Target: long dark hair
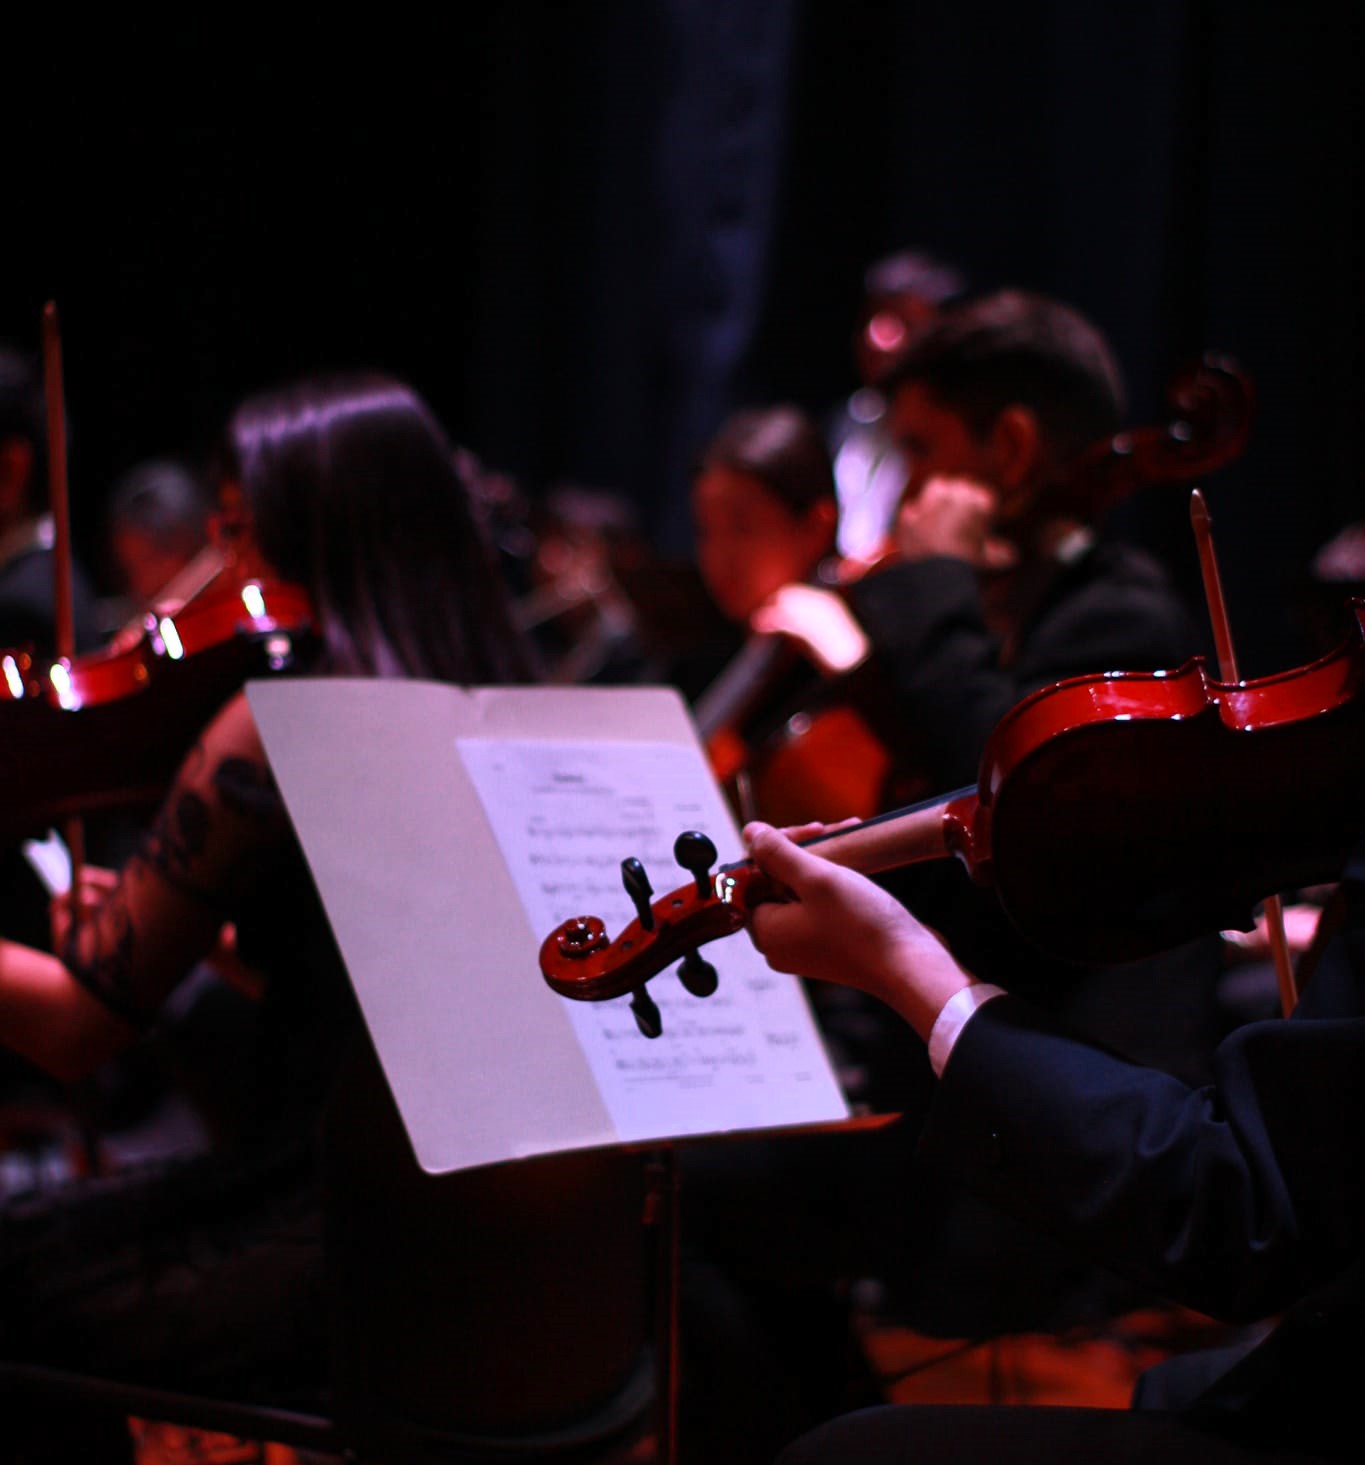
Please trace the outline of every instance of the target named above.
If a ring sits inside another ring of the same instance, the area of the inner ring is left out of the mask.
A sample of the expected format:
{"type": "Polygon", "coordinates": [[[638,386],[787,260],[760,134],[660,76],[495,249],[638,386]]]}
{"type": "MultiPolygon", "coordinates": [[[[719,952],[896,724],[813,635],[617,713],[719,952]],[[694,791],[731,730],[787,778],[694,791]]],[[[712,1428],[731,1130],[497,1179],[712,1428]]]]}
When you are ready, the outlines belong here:
{"type": "Polygon", "coordinates": [[[378,374],[310,379],[248,399],[234,414],[227,429],[226,471],[240,486],[261,551],[279,575],[310,590],[322,624],[324,669],[349,674],[426,677],[465,683],[502,683],[531,679],[529,653],[510,616],[507,598],[446,436],[423,401],[405,384],[378,374]]]}

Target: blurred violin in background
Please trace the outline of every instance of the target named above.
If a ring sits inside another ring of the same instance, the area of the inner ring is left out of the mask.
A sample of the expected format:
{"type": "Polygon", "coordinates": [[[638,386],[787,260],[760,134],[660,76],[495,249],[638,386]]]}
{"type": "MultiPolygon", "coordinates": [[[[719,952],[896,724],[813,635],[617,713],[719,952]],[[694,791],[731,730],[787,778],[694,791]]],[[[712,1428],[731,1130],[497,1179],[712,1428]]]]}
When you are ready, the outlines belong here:
{"type": "MultiPolygon", "coordinates": [[[[1349,605],[1350,632],[1333,652],[1306,666],[1265,678],[1227,684],[1212,677],[1201,657],[1174,672],[1120,673],[1065,681],[1024,698],[998,725],[987,745],[976,787],[805,841],[832,862],[871,874],[926,860],[956,856],[977,882],[993,887],[1008,917],[1035,946],[1067,960],[1099,965],[1133,961],[1219,928],[1250,927],[1252,907],[1277,891],[1336,879],[1365,820],[1365,601],[1349,605]]],[[[681,981],[697,996],[715,989],[715,971],[696,954],[698,946],[741,930],[754,906],[784,893],[747,861],[710,871],[716,851],[701,835],[685,835],[678,842],[678,860],[692,872],[692,882],[649,904],[626,859],[622,875],[639,917],[613,940],[595,915],[570,920],[545,937],[540,960],[546,983],[560,995],[594,1002],[633,992],[642,1031],[657,1026],[657,1012],[640,991],[645,981],[681,959],[681,981]]]]}
{"type": "Polygon", "coordinates": [[[155,801],[207,720],[249,677],[287,670],[316,627],[312,604],[300,587],[237,575],[222,561],[205,587],[174,610],[149,611],[101,652],[40,662],[27,650],[0,651],[0,737],[7,792],[0,818],[0,834],[12,839],[38,833],[74,814],[155,801]]]}
{"type": "Polygon", "coordinates": [[[79,655],[74,652],[71,543],[60,335],[56,307],[50,301],[42,315],[50,504],[55,527],[53,554],[56,656],[43,658],[30,646],[0,648],[0,755],[6,789],[0,835],[11,843],[65,823],[75,879],[81,865],[79,816],[89,812],[155,801],[207,720],[249,676],[288,668],[301,641],[313,633],[314,611],[304,591],[259,575],[235,553],[236,530],[228,502],[209,543],[183,565],[147,608],[117,632],[103,650],[79,655]]]}

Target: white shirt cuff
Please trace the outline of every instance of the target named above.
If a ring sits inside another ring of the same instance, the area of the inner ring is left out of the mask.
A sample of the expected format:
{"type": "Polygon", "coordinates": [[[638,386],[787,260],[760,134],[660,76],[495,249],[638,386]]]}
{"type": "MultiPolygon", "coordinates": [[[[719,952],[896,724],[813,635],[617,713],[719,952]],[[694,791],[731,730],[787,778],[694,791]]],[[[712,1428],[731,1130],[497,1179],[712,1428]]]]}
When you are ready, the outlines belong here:
{"type": "Polygon", "coordinates": [[[935,1075],[941,1077],[952,1051],[968,1021],[980,1006],[997,996],[1005,995],[1003,988],[986,983],[974,983],[953,994],[940,1011],[931,1029],[928,1045],[928,1056],[935,1075]]]}

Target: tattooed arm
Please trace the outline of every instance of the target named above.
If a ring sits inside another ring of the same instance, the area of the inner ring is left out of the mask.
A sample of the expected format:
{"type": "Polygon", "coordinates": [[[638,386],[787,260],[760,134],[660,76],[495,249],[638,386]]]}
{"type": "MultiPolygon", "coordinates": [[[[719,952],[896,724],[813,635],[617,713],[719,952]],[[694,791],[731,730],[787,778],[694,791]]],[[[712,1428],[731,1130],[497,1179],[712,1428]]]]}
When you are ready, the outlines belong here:
{"type": "Polygon", "coordinates": [[[244,697],[238,696],[222,710],[187,757],[150,832],[101,906],[78,921],[57,958],[11,942],[0,942],[0,1041],[55,1075],[68,1080],[86,1074],[135,1037],[176,983],[215,946],[221,929],[250,883],[257,857],[284,834],[285,815],[271,791],[269,770],[244,697]]]}

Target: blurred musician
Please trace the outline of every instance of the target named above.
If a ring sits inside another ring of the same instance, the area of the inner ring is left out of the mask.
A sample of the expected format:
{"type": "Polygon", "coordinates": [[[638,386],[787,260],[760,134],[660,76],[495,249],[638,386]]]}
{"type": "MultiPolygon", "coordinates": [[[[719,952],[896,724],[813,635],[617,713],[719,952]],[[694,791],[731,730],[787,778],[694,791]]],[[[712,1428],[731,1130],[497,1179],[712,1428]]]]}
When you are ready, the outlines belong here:
{"type": "Polygon", "coordinates": [[[1119,430],[1124,403],[1120,376],[1107,343],[1095,327],[1065,304],[1009,290],[947,308],[917,336],[886,380],[890,428],[912,463],[890,558],[836,594],[804,586],[787,587],[754,617],[756,627],[802,640],[817,663],[838,674],[858,669],[857,690],[869,716],[891,724],[931,787],[941,791],[971,780],[989,729],[1022,694],[1067,676],[1109,669],[1154,669],[1179,665],[1199,647],[1187,613],[1159,567],[1133,547],[1102,539],[1071,469],[1086,450],[1119,430]]]}
{"type": "MultiPolygon", "coordinates": [[[[829,674],[843,676],[848,697],[905,767],[936,793],[974,782],[988,734],[1005,712],[1030,691],[1075,674],[1178,667],[1200,648],[1193,623],[1162,570],[1139,550],[1101,536],[1073,467],[1086,451],[1119,431],[1123,392],[1113,354],[1097,329],[1074,310],[1049,298],[1009,291],[946,307],[915,339],[887,381],[891,427],[912,463],[892,556],[837,590],[801,584],[783,587],[752,616],[755,627],[799,641],[829,674]]],[[[991,894],[975,887],[955,861],[885,876],[882,883],[946,940],[963,965],[1066,1016],[1092,1040],[1193,1081],[1203,1079],[1218,1030],[1219,947],[1215,937],[1145,963],[1141,975],[1045,963],[1019,939],[991,894]]],[[[1125,1306],[1122,1291],[949,1186],[912,1183],[905,1270],[890,1279],[899,1309],[919,1330],[951,1336],[1054,1325],[1125,1306]]],[[[903,1032],[857,994],[840,993],[849,1010],[836,1018],[832,1001],[820,1004],[847,1061],[865,1076],[858,1095],[875,1107],[905,1113],[907,1151],[931,1089],[922,1056],[905,1054],[903,1032]]]]}
{"type": "MultiPolygon", "coordinates": [[[[116,630],[131,616],[156,604],[209,543],[212,497],[193,473],[176,461],[158,459],[136,465],[114,485],[106,517],[107,549],[121,612],[107,629],[116,630]]],[[[202,577],[210,577],[217,556],[206,556],[202,577]]]]}
{"type": "Polygon", "coordinates": [[[747,625],[756,610],[784,585],[809,579],[832,552],[838,511],[829,456],[815,424],[794,405],[741,410],[729,418],[703,452],[692,495],[697,558],[704,582],[722,611],[734,622],[747,625]]]}
{"type": "Polygon", "coordinates": [[[1207,1313],[1238,1323],[1284,1314],[1266,1340],[1217,1356],[1174,1359],[1138,1388],[1138,1414],[1069,1409],[876,1409],[829,1424],[788,1450],[782,1465],[878,1465],[905,1460],[1019,1462],[1047,1459],[1231,1462],[1359,1459],[1365,1448],[1365,1419],[1355,1398],[1361,1363],[1365,1215],[1365,846],[1359,846],[1345,870],[1346,921],[1317,968],[1294,1017],[1240,1027],[1217,1051],[1211,1083],[1197,1088],[1117,1057],[1021,999],[979,982],[905,909],[866,879],[813,857],[764,825],[745,831],[753,859],[794,893],[792,903],[760,907],[751,921],[754,939],[773,967],[858,988],[887,1003],[924,1042],[939,1082],[921,1145],[926,1165],[1088,1257],[1207,1313]]]}
{"type": "MultiPolygon", "coordinates": [[[[27,358],[11,348],[0,346],[0,647],[28,647],[49,656],[54,648],[54,577],[52,559],[54,532],[51,514],[45,510],[47,469],[45,414],[41,384],[27,358]]],[[[82,573],[73,573],[74,627],[77,650],[89,650],[97,640],[93,595],[82,573]]]]}
{"type": "MultiPolygon", "coordinates": [[[[60,919],[56,957],[10,941],[0,942],[0,1041],[63,1080],[79,1079],[149,1030],[187,972],[217,947],[226,921],[236,932],[236,954],[264,975],[260,1026],[238,1112],[213,1153],[15,1198],[0,1207],[0,1345],[5,1354],[174,1387],[269,1390],[320,1384],[327,1352],[318,1156],[318,1124],[340,1065],[362,1034],[358,1012],[307,869],[270,774],[244,695],[238,693],[210,722],[180,771],[152,831],[110,889],[86,888],[80,920],[60,919]]],[[[229,423],[221,502],[237,555],[247,571],[306,587],[318,618],[314,673],[498,683],[524,679],[527,659],[444,434],[418,396],[382,375],[308,381],[246,401],[229,423]]],[[[435,1298],[442,1284],[433,1271],[427,1290],[435,1298]]]]}
{"type": "Polygon", "coordinates": [[[697,560],[703,583],[724,615],[751,636],[736,658],[698,699],[694,711],[714,768],[723,782],[739,774],[742,804],[776,818],[842,813],[847,804],[790,805],[786,780],[799,776],[808,795],[823,748],[793,771],[777,761],[788,720],[819,704],[821,677],[808,660],[780,636],[754,635],[757,615],[786,586],[832,577],[838,508],[830,456],[817,427],[799,408],[787,405],[745,409],[730,417],[702,453],[691,496],[697,560]]]}
{"type": "MultiPolygon", "coordinates": [[[[44,402],[40,377],[23,353],[0,345],[0,650],[18,649],[49,657],[55,652],[54,523],[47,509],[47,452],[44,402]]],[[[0,931],[39,946],[48,940],[48,892],[31,863],[16,849],[0,851],[0,931]]],[[[72,567],[73,631],[77,650],[90,650],[98,641],[96,606],[92,589],[79,566],[72,567]]],[[[0,1090],[10,1087],[12,1065],[0,1063],[0,1090]]],[[[26,1087],[32,1079],[24,1074],[22,1082],[26,1087]]]]}
{"type": "Polygon", "coordinates": [[[903,356],[914,336],[949,302],[964,295],[967,281],[955,268],[920,250],[903,250],[869,265],[864,278],[864,299],[853,353],[862,385],[843,403],[830,431],[839,508],[838,550],[843,558],[867,559],[882,551],[893,524],[906,482],[906,460],[888,429],[888,401],[880,386],[889,366],[903,356]]]}

